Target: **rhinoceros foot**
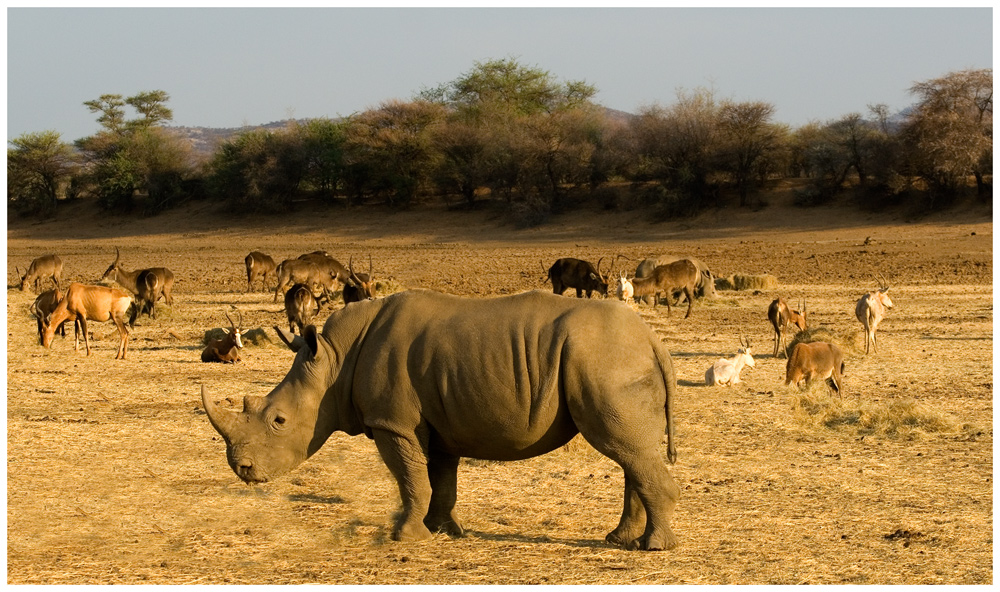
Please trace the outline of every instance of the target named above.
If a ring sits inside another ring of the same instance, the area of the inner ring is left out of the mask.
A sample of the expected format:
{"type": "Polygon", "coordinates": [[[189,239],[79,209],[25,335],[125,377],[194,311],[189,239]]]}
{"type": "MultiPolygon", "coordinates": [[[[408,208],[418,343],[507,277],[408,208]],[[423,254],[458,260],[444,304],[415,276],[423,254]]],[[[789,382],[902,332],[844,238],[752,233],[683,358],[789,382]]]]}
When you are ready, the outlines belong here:
{"type": "Polygon", "coordinates": [[[673,549],[677,544],[677,540],[676,535],[669,531],[659,533],[655,532],[649,535],[645,535],[637,538],[629,542],[625,547],[628,550],[639,550],[656,551],[673,549]]]}
{"type": "Polygon", "coordinates": [[[424,519],[424,523],[431,532],[442,532],[450,536],[456,537],[460,537],[464,536],[464,529],[456,517],[451,517],[440,519],[436,519],[429,516],[424,519]]]}
{"type": "Polygon", "coordinates": [[[405,522],[399,525],[395,528],[392,536],[393,540],[404,542],[411,542],[429,539],[432,535],[431,531],[422,523],[405,522]]]}

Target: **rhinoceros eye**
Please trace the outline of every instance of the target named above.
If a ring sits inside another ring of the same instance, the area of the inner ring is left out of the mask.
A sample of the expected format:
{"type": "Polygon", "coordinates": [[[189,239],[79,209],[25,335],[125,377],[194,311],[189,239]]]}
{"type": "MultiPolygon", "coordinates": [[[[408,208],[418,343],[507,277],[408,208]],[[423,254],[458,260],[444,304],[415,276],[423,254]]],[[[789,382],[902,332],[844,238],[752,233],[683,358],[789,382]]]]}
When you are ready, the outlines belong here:
{"type": "Polygon", "coordinates": [[[286,420],[284,417],[280,416],[276,416],[274,420],[275,423],[279,425],[283,425],[284,424],[286,420]]]}

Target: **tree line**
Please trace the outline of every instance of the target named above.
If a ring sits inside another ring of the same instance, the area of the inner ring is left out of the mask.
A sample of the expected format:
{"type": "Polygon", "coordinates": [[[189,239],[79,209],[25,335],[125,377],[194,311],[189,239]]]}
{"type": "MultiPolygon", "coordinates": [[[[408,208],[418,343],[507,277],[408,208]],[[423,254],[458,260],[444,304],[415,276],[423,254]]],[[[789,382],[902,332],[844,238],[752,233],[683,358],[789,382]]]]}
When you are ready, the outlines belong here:
{"type": "Polygon", "coordinates": [[[473,207],[485,198],[505,209],[518,223],[533,224],[590,198],[609,208],[649,207],[662,217],[686,215],[731,201],[745,207],[760,206],[761,189],[776,179],[799,178],[807,181],[794,197],[801,206],[818,205],[845,194],[870,207],[919,200],[926,209],[942,208],[973,187],[982,200],[990,200],[992,180],[992,69],[964,70],[912,85],[915,104],[900,116],[892,116],[885,105],[870,105],[868,113],[851,113],[833,121],[810,123],[796,129],[774,121],[775,106],[766,102],[719,99],[711,89],[680,90],[672,104],[643,106],[635,115],[616,115],[592,102],[597,89],[582,81],[560,81],[547,71],[507,58],[479,63],[453,81],[420,91],[410,100],[391,100],[350,117],[292,122],[284,129],[250,129],[223,141],[209,157],[200,157],[164,124],[172,120],[168,93],[159,90],[123,97],[112,93],[84,103],[101,125],[99,132],[68,145],[53,131],[28,133],[8,142],[8,209],[16,213],[50,216],[62,198],[94,198],[106,211],[154,213],[190,199],[220,199],[247,211],[285,211],[298,199],[311,198],[357,206],[373,202],[402,207],[427,198],[446,198],[473,207]]]}

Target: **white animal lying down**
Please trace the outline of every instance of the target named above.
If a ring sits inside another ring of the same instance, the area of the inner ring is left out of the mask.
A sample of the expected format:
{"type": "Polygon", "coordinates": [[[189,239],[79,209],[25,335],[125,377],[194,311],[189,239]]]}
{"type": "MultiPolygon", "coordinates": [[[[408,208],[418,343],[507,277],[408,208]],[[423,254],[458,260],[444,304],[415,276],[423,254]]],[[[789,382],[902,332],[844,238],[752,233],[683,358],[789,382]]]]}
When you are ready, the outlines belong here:
{"type": "Polygon", "coordinates": [[[755,363],[749,345],[738,349],[737,354],[731,359],[720,358],[706,371],[705,378],[706,385],[710,386],[723,385],[729,386],[741,382],[739,376],[744,366],[755,367],[755,363]]]}

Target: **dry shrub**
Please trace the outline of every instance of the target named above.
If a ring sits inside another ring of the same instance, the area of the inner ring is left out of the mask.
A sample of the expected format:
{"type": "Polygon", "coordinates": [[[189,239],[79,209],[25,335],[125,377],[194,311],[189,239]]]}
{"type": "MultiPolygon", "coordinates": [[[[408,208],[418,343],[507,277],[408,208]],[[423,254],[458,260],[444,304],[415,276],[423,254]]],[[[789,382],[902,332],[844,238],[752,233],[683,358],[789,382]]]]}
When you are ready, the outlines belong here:
{"type": "Polygon", "coordinates": [[[797,332],[785,349],[786,357],[790,356],[796,344],[801,343],[826,342],[837,346],[846,356],[859,355],[863,352],[863,336],[857,331],[853,331],[846,335],[835,333],[826,327],[820,326],[797,332]]]}
{"type": "Polygon", "coordinates": [[[791,405],[795,416],[804,424],[819,428],[849,430],[863,436],[870,435],[911,440],[933,434],[958,434],[974,429],[968,424],[963,424],[954,416],[911,398],[895,399],[885,403],[865,401],[859,398],[844,398],[831,396],[825,385],[816,380],[806,392],[794,395],[791,399],[791,405]]]}
{"type": "Polygon", "coordinates": [[[735,290],[739,291],[748,290],[771,290],[776,289],[779,285],[777,278],[769,274],[758,275],[738,274],[733,274],[726,278],[718,277],[715,278],[715,288],[717,291],[722,290],[735,290]]]}

